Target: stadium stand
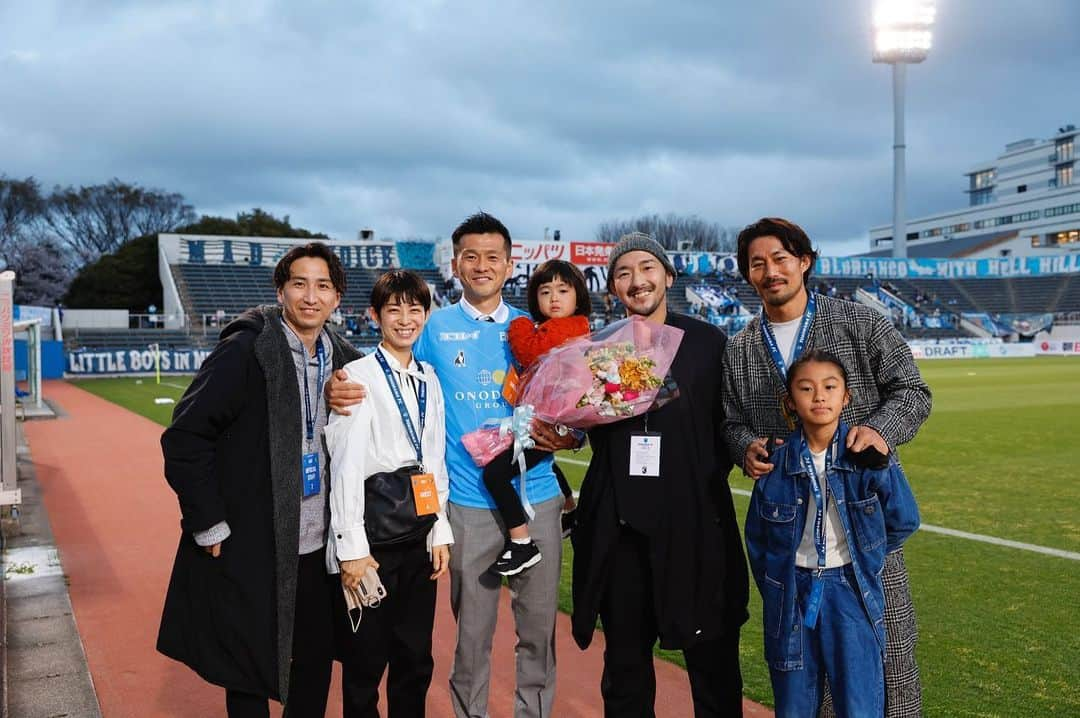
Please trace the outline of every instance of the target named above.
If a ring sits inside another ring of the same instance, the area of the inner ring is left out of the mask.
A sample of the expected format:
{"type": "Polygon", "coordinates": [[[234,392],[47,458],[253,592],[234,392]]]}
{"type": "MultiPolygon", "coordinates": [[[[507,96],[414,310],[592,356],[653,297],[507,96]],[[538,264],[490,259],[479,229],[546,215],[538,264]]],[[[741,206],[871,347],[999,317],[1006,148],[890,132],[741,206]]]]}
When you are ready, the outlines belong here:
{"type": "Polygon", "coordinates": [[[163,348],[179,348],[183,347],[206,348],[214,345],[217,340],[216,333],[209,337],[199,331],[151,329],[93,329],[77,328],[64,333],[64,348],[69,351],[107,347],[118,349],[143,349],[152,344],[158,344],[163,348]]]}
{"type": "MultiPolygon", "coordinates": [[[[1037,326],[1048,314],[1063,322],[1080,322],[1080,272],[987,278],[932,278],[913,276],[886,279],[853,273],[847,258],[832,259],[836,271],[815,273],[809,282],[816,292],[852,299],[865,289],[864,299],[891,313],[900,331],[910,339],[942,339],[968,336],[960,315],[985,315],[985,324],[970,318],[978,326],[1003,328],[998,336],[1010,333],[1007,327],[1037,326]]],[[[185,329],[148,328],[123,330],[77,329],[67,333],[64,344],[67,351],[138,348],[156,343],[163,347],[200,349],[212,347],[223,324],[246,308],[276,301],[272,280],[274,253],[283,251],[282,240],[235,241],[236,257],[225,260],[221,254],[226,238],[190,239],[188,252],[174,247],[165,264],[171,277],[162,276],[164,286],[175,286],[181,310],[187,317],[185,329]],[[245,247],[266,241],[263,251],[245,258],[238,253],[245,247]]],[[[669,294],[670,307],[679,312],[696,313],[734,333],[760,311],[760,301],[753,289],[736,273],[732,258],[718,256],[709,261],[691,252],[677,261],[693,273],[678,275],[669,294]],[[702,304],[688,300],[688,288],[702,304]],[[729,297],[738,300],[735,306],[727,305],[729,297]]],[[[338,330],[359,347],[371,346],[378,332],[365,318],[371,287],[391,261],[390,244],[341,248],[349,286],[341,302],[338,330]]],[[[434,289],[436,306],[459,298],[453,282],[445,281],[436,267],[440,253],[415,242],[396,247],[395,259],[426,266],[418,271],[434,289]]],[[[623,314],[617,302],[605,304],[603,266],[584,266],[591,292],[594,328],[623,314]]],[[[520,274],[503,289],[504,300],[527,312],[526,274],[520,274]]],[[[1004,235],[988,235],[953,245],[954,256],[1003,239],[1004,235]]],[[[540,262],[539,254],[526,254],[517,266],[534,266],[540,262]]]]}

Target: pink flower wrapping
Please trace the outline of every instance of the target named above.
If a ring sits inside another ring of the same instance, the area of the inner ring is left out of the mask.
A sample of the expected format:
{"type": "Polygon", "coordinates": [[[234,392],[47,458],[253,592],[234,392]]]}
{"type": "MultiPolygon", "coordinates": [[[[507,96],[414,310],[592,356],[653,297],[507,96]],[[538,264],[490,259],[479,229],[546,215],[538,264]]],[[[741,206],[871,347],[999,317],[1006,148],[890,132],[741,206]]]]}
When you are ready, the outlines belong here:
{"type": "Polygon", "coordinates": [[[466,434],[462,437],[462,443],[478,466],[485,466],[500,454],[511,448],[513,444],[513,435],[508,432],[503,432],[498,428],[490,427],[475,430],[466,434]]]}
{"type": "MultiPolygon", "coordinates": [[[[611,324],[587,336],[573,338],[543,354],[522,378],[523,388],[518,405],[533,405],[536,417],[547,422],[584,430],[644,413],[653,405],[676,354],[683,335],[682,329],[647,321],[635,316],[611,324]]],[[[478,465],[483,466],[512,446],[513,435],[496,427],[485,427],[464,435],[463,444],[478,465]]]]}
{"type": "Polygon", "coordinates": [[[680,345],[684,331],[677,328],[647,321],[635,316],[613,323],[589,336],[574,338],[544,354],[524,377],[524,389],[518,403],[533,405],[536,416],[548,422],[583,430],[642,414],[652,406],[680,345]]]}

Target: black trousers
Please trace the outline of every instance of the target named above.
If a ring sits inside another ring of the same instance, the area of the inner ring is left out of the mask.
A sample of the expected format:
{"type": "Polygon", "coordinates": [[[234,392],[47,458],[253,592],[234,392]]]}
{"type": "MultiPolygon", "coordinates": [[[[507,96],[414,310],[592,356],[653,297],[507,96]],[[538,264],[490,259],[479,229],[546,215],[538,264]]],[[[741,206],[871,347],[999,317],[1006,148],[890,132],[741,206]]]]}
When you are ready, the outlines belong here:
{"type": "MultiPolygon", "coordinates": [[[[484,467],[482,474],[484,484],[491,496],[506,527],[515,527],[527,523],[527,517],[522,506],[519,494],[512,483],[520,473],[517,463],[512,461],[512,450],[508,450],[496,457],[484,467]]],[[[527,468],[531,469],[543,459],[551,455],[549,452],[533,449],[524,451],[527,468]]],[[[572,490],[559,466],[553,463],[554,472],[564,496],[572,496],[572,490]]]]}
{"type": "Polygon", "coordinates": [[[334,619],[345,626],[345,636],[342,647],[344,718],[378,718],[378,687],[384,673],[389,665],[387,685],[388,715],[392,718],[422,717],[425,713],[425,702],[433,671],[432,640],[436,595],[436,582],[429,579],[432,571],[424,540],[403,547],[373,550],[372,555],[379,564],[378,573],[388,595],[377,608],[364,608],[357,633],[352,635],[344,605],[334,619]]]}
{"type": "MultiPolygon", "coordinates": [[[[608,585],[599,607],[605,638],[604,664],[601,685],[605,716],[611,718],[651,718],[655,716],[654,707],[656,687],[652,650],[659,636],[652,587],[653,578],[649,560],[647,537],[624,526],[620,530],[608,585]]],[[[742,716],[742,683],[738,655],[739,631],[734,631],[712,640],[699,642],[684,650],[694,707],[696,718],[742,716]]]]}
{"type": "MultiPolygon", "coordinates": [[[[344,611],[339,579],[326,571],[325,548],[299,557],[293,638],[293,645],[288,698],[284,712],[285,718],[306,718],[325,714],[331,676],[334,647],[334,618],[337,610],[344,611]]],[[[228,718],[269,718],[269,706],[267,697],[230,690],[226,690],[226,706],[228,718]]]]}

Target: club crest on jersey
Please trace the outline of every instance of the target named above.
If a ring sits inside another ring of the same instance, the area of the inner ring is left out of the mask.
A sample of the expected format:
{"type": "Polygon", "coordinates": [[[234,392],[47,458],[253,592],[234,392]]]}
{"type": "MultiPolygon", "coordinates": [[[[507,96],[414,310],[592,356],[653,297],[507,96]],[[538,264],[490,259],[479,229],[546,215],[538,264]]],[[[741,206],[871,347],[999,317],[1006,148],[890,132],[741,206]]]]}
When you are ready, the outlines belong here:
{"type": "Polygon", "coordinates": [[[465,354],[463,350],[459,350],[456,356],[453,361],[453,365],[456,367],[466,367],[466,361],[465,354]]]}

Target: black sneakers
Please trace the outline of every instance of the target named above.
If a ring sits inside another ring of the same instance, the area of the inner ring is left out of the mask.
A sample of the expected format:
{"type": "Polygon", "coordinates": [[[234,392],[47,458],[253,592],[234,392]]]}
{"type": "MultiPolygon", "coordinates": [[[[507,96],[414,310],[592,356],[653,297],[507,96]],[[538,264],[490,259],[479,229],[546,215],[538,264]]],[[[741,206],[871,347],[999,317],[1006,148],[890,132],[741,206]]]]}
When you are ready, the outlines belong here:
{"type": "Polygon", "coordinates": [[[492,565],[489,570],[494,573],[505,576],[515,575],[537,564],[542,558],[541,553],[535,543],[531,541],[527,544],[518,544],[511,541],[506,544],[504,551],[492,565]]]}

